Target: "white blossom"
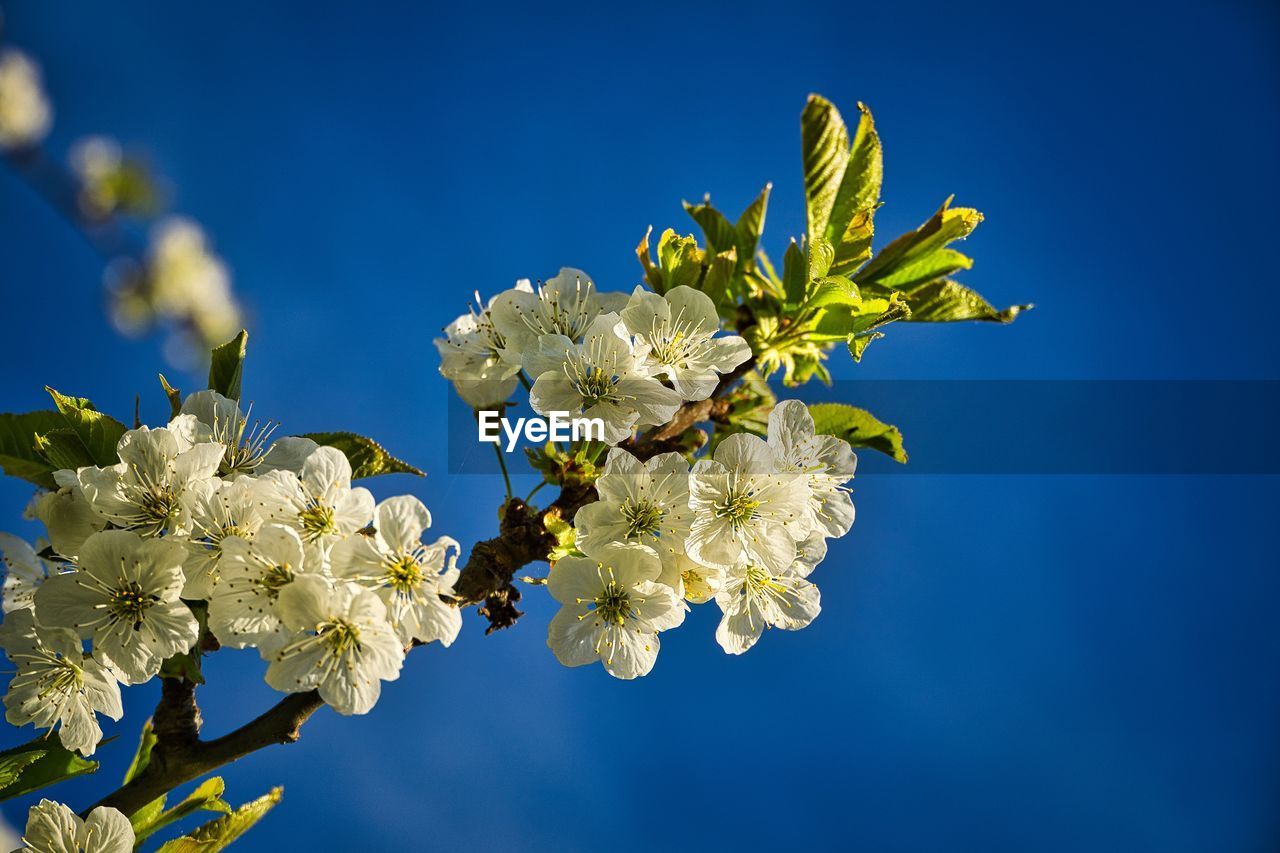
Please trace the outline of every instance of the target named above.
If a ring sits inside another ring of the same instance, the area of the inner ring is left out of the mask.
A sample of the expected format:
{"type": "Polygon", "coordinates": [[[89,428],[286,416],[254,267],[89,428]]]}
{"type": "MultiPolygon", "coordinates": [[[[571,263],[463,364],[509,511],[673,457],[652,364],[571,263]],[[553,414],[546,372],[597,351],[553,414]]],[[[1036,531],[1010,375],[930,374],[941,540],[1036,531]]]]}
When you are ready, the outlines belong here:
{"type": "Polygon", "coordinates": [[[720,374],[728,373],[751,357],[750,346],[738,335],[714,336],[720,329],[720,320],[712,300],[704,293],[682,284],[662,296],[637,286],[620,315],[629,333],[648,346],[643,362],[652,375],[666,377],[682,398],[691,402],[709,398],[717,386],[720,374]]]}
{"type": "Polygon", "coordinates": [[[405,651],[387,619],[385,606],[379,596],[352,583],[331,583],[317,576],[302,576],[281,590],[278,611],[290,637],[271,657],[265,680],[273,688],[288,693],[317,689],[322,699],[344,715],[368,713],[380,696],[381,682],[398,679],[405,651]]]}
{"type": "Polygon", "coordinates": [[[620,311],[626,305],[627,295],[620,293],[600,293],[587,275],[579,269],[562,268],[557,275],[534,290],[519,286],[496,296],[489,308],[493,327],[502,337],[508,349],[518,355],[531,351],[543,335],[558,335],[577,341],[601,313],[620,311]]]}
{"type": "Polygon", "coordinates": [[[375,592],[386,606],[388,618],[402,643],[438,641],[447,647],[456,639],[462,624],[461,610],[441,599],[441,595],[450,595],[460,572],[455,567],[459,543],[448,537],[442,537],[428,545],[420,540],[432,521],[429,511],[416,497],[405,495],[383,500],[376,508],[374,534],[352,536],[336,544],[331,552],[331,572],[335,578],[349,580],[375,592]]]}
{"type": "Polygon", "coordinates": [[[40,625],[73,629],[81,638],[92,638],[94,655],[110,666],[122,682],[129,684],[143,683],[157,673],[164,658],[189,651],[199,637],[196,618],[179,597],[185,581],[182,565],[187,553],[183,545],[168,539],[143,539],[132,531],[106,530],[87,538],[77,562],[78,571],[50,576],[35,594],[36,617],[40,625]]]}
{"type": "Polygon", "coordinates": [[[20,538],[7,533],[0,533],[0,549],[5,567],[2,608],[5,614],[33,607],[33,596],[36,591],[54,569],[54,565],[40,557],[32,546],[20,538]]]}
{"type": "Polygon", "coordinates": [[[826,542],[820,532],[815,531],[810,537],[796,547],[792,561],[785,569],[777,570],[746,562],[735,565],[728,570],[722,587],[715,597],[723,615],[716,632],[716,640],[728,654],[742,654],[753,646],[767,627],[775,627],[787,630],[797,630],[810,624],[820,611],[820,597],[818,588],[806,579],[815,566],[826,556],[826,542]]]}
{"type": "Polygon", "coordinates": [[[828,537],[840,537],[848,533],[854,521],[855,511],[846,483],[854,476],[856,457],[848,443],[836,436],[815,434],[815,425],[808,407],[800,401],[788,400],[778,404],[768,418],[768,444],[775,451],[779,470],[805,476],[810,489],[809,509],[815,525],[828,537]]]}
{"type": "Polygon", "coordinates": [[[102,731],[94,714],[99,713],[118,721],[123,715],[119,685],[110,671],[91,655],[84,654],[81,640],[69,629],[44,629],[37,626],[31,609],[9,613],[0,629],[0,644],[17,668],[4,699],[7,721],[18,726],[32,723],[39,728],[51,729],[56,726],[63,746],[87,756],[92,755],[102,738],[102,731]]]}
{"type": "Polygon", "coordinates": [[[42,87],[38,65],[24,54],[15,50],[0,51],[0,149],[19,148],[30,146],[40,142],[48,132],[52,121],[52,112],[42,87]]]}
{"type": "Polygon", "coordinates": [[[588,553],[611,542],[632,542],[649,547],[662,559],[664,567],[674,566],[677,555],[683,555],[692,519],[689,503],[689,466],[679,453],[660,454],[643,463],[624,449],[611,447],[604,469],[595,484],[600,499],[579,509],[574,518],[578,548],[588,553]]]}
{"type": "Polygon", "coordinates": [[[368,524],[373,517],[374,499],[366,488],[350,486],[352,470],[347,458],[340,450],[322,445],[314,450],[305,460],[298,474],[283,470],[272,471],[259,478],[264,517],[270,521],[291,526],[298,530],[313,559],[326,558],[333,542],[350,535],[368,524]]]}
{"type": "MultiPolygon", "coordinates": [[[[495,405],[506,401],[515,389],[522,356],[511,349],[493,321],[491,305],[478,311],[474,307],[466,314],[460,316],[444,329],[445,337],[433,341],[441,357],[440,373],[453,383],[459,395],[469,404],[478,408],[495,405]]],[[[532,287],[527,280],[520,280],[512,292],[532,293],[532,287]]],[[[476,305],[482,302],[477,292],[476,305]]]]}
{"type": "Polygon", "coordinates": [[[271,437],[277,425],[271,422],[264,424],[249,422],[250,413],[241,412],[238,402],[212,390],[204,390],[189,395],[182,403],[181,414],[195,416],[198,423],[197,440],[220,443],[225,449],[223,459],[217,472],[221,477],[234,478],[241,475],[256,473],[266,458],[271,437]]]}
{"type": "Polygon", "coordinates": [[[121,462],[113,466],[79,468],[75,475],[89,506],[104,519],[121,528],[132,529],[147,535],[185,533],[190,530],[192,502],[199,497],[199,484],[214,475],[223,457],[223,445],[211,442],[196,442],[198,421],[191,415],[180,415],[166,427],[151,429],[145,426],[125,432],[116,446],[121,462]]]}
{"type": "Polygon", "coordinates": [[[214,479],[207,482],[191,505],[192,526],[190,536],[184,540],[191,554],[183,566],[187,580],[181,597],[191,600],[208,599],[218,577],[224,542],[233,537],[243,540],[251,540],[265,521],[260,495],[265,487],[255,478],[243,476],[231,481],[214,479]]]}
{"type": "Polygon", "coordinates": [[[682,403],[680,395],[649,376],[643,368],[643,352],[634,352],[632,340],[616,313],[598,315],[585,329],[583,342],[579,344],[566,335],[544,335],[538,339],[537,349],[525,354],[524,367],[535,380],[530,395],[530,404],[537,413],[565,412],[603,420],[605,442],[613,446],[629,437],[635,427],[668,422],[682,403]]]}
{"type": "Polygon", "coordinates": [[[209,628],[222,645],[235,648],[260,647],[264,657],[284,639],[276,606],[281,590],[303,572],[321,573],[323,565],[309,565],[302,538],[292,527],[276,524],[265,524],[257,531],[251,541],[238,535],[232,535],[223,540],[218,582],[213,587],[209,602],[209,628]]]}
{"type": "Polygon", "coordinates": [[[17,853],[133,853],[136,836],[129,819],[121,812],[111,807],[101,806],[92,810],[87,819],[82,819],[66,806],[43,798],[40,803],[31,807],[23,839],[24,845],[17,853]]]}
{"type": "Polygon", "coordinates": [[[86,538],[106,527],[107,521],[93,509],[86,499],[79,483],[76,472],[68,470],[54,471],[54,477],[58,487],[54,490],[37,496],[32,505],[32,514],[44,524],[51,546],[55,553],[67,559],[74,559],[86,538]]]}
{"type": "Polygon", "coordinates": [[[614,543],[596,550],[594,556],[568,556],[556,561],[548,581],[548,591],[563,606],[550,623],[547,643],[562,664],[572,667],[600,661],[609,675],[628,680],[646,674],[653,668],[660,646],[658,633],[682,624],[686,609],[672,588],[657,582],[662,567],[659,558],[647,547],[614,543]]]}
{"type": "Polygon", "coordinates": [[[669,586],[688,603],[701,604],[711,600],[723,583],[724,572],[721,568],[706,566],[696,562],[685,554],[677,554],[670,564],[664,563],[659,582],[669,586]]]}
{"type": "Polygon", "coordinates": [[[691,470],[690,501],[694,518],[686,548],[690,557],[705,565],[727,568],[746,561],[774,569],[783,569],[793,561],[796,540],[804,538],[811,523],[808,513],[809,489],[803,476],[778,473],[776,455],[764,440],[749,434],[734,434],[725,439],[717,448],[712,459],[700,459],[691,470]]]}

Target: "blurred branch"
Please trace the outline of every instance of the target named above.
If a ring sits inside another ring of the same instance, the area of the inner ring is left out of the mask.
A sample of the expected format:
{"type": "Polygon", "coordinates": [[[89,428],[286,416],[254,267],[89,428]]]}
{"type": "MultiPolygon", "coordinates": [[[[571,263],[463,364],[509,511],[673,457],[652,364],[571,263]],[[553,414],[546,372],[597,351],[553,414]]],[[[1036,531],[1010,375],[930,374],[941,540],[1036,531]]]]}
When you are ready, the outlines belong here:
{"type": "Polygon", "coordinates": [[[146,253],[142,243],[113,214],[97,219],[90,219],[83,214],[79,202],[80,181],[65,165],[47,156],[40,146],[8,152],[4,159],[14,173],[19,177],[57,213],[65,219],[88,244],[107,262],[125,255],[139,260],[146,253]]]}

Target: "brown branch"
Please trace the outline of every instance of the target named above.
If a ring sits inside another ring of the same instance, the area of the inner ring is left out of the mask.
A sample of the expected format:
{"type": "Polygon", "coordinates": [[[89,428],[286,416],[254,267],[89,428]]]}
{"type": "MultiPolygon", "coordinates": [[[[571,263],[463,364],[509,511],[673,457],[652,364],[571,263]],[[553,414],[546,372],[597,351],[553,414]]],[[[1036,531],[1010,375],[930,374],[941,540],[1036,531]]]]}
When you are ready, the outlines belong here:
{"type": "Polygon", "coordinates": [[[182,679],[162,679],[162,697],[153,719],[153,729],[157,738],[149,763],[139,775],[86,810],[102,806],[115,808],[127,815],[132,815],[144,806],[175,788],[253,752],[276,743],[290,743],[298,740],[300,726],[324,703],[315,691],[288,695],[264,714],[226,735],[211,741],[199,741],[200,714],[194,698],[194,685],[182,679]]]}

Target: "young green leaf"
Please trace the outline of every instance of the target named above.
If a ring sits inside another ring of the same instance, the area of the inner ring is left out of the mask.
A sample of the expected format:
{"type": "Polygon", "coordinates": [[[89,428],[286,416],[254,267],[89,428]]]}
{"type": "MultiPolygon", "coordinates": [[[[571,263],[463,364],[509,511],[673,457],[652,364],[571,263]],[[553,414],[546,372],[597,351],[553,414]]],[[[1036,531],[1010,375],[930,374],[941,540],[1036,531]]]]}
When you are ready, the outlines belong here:
{"type": "Polygon", "coordinates": [[[864,447],[884,453],[900,463],[906,463],[908,458],[904,448],[902,435],[896,427],[881,422],[866,410],[839,403],[821,403],[808,406],[814,420],[815,430],[818,434],[836,435],[856,447],[864,447]]]}
{"type": "Polygon", "coordinates": [[[168,842],[158,848],[157,853],[216,853],[224,849],[254,825],[281,800],[282,790],[278,786],[262,797],[240,807],[232,813],[205,824],[188,835],[168,842]]]}
{"type": "Polygon", "coordinates": [[[764,229],[767,206],[773,184],[767,183],[756,198],[743,213],[735,225],[736,239],[736,246],[739,258],[749,264],[753,259],[764,229]]]}
{"type": "Polygon", "coordinates": [[[870,109],[859,101],[858,108],[861,114],[847,162],[835,195],[829,220],[823,236],[835,245],[840,245],[854,217],[861,212],[873,212],[879,203],[883,174],[883,159],[880,139],[870,109]]]}
{"type": "Polygon", "coordinates": [[[1011,306],[1003,310],[998,310],[975,291],[950,279],[944,279],[925,284],[907,292],[906,296],[911,306],[910,322],[950,322],[972,320],[1009,324],[1021,313],[1034,307],[1030,304],[1011,306]]]}
{"type": "Polygon", "coordinates": [[[802,151],[808,234],[812,237],[825,236],[833,206],[849,161],[850,143],[847,127],[835,106],[819,95],[811,94],[801,116],[802,151]]]}
{"type": "Polygon", "coordinates": [[[64,395],[47,385],[46,389],[69,428],[74,431],[92,461],[84,464],[107,466],[118,463],[117,445],[126,428],[122,423],[96,409],[88,399],[64,395]]]}
{"type": "Polygon", "coordinates": [[[334,447],[340,450],[347,456],[352,468],[352,476],[356,479],[394,473],[405,473],[425,476],[424,472],[393,456],[379,444],[371,439],[351,432],[339,431],[306,434],[302,437],[311,439],[321,445],[334,447]]]}
{"type": "Polygon", "coordinates": [[[934,281],[960,271],[972,268],[974,262],[962,253],[948,248],[939,248],[932,252],[900,266],[877,281],[877,286],[888,289],[907,290],[918,285],[934,281]]]}
{"type": "MultiPolygon", "coordinates": [[[[203,782],[174,807],[152,814],[137,813],[129,818],[135,832],[135,840],[140,842],[166,826],[178,821],[199,810],[211,811],[225,815],[232,815],[234,810],[221,798],[226,788],[222,777],[213,777],[203,782]]],[[[163,798],[154,802],[164,803],[163,798]]]]}
{"type": "Polygon", "coordinates": [[[243,364],[246,355],[247,331],[242,330],[230,341],[212,349],[209,376],[209,388],[233,400],[239,400],[241,396],[243,364]]]}
{"type": "Polygon", "coordinates": [[[982,220],[982,214],[971,208],[950,208],[952,198],[948,198],[934,215],[917,229],[896,239],[886,246],[855,275],[855,280],[862,286],[873,285],[889,289],[888,281],[898,272],[908,268],[954,241],[968,236],[982,220]]]}
{"type": "Polygon", "coordinates": [[[696,206],[684,201],[684,209],[701,227],[711,253],[715,254],[737,249],[737,231],[724,215],[711,205],[709,196],[696,206]]]}
{"type": "Polygon", "coordinates": [[[41,434],[33,436],[37,452],[56,470],[63,469],[75,470],[83,466],[91,466],[96,464],[90,452],[86,449],[78,436],[71,428],[64,427],[41,434]]]}
{"type": "Polygon", "coordinates": [[[18,780],[25,768],[45,755],[45,749],[32,749],[15,754],[0,756],[0,789],[9,786],[18,780]]]}
{"type": "Polygon", "coordinates": [[[0,466],[7,475],[17,477],[44,488],[57,488],[52,475],[55,469],[36,449],[35,435],[66,427],[66,421],[60,413],[55,411],[37,411],[22,414],[0,413],[0,466]]]}
{"type": "Polygon", "coordinates": [[[798,305],[802,303],[805,297],[808,285],[808,264],[804,253],[794,239],[789,245],[784,256],[783,271],[783,276],[785,303],[789,305],[798,305]]]}
{"type": "Polygon", "coordinates": [[[97,762],[87,760],[64,748],[57,737],[47,735],[0,753],[0,762],[16,757],[17,761],[9,764],[11,771],[16,765],[21,764],[20,770],[12,780],[0,787],[0,801],[15,798],[67,779],[96,771],[99,766],[97,762]],[[29,761],[24,757],[39,751],[39,756],[29,761]]]}

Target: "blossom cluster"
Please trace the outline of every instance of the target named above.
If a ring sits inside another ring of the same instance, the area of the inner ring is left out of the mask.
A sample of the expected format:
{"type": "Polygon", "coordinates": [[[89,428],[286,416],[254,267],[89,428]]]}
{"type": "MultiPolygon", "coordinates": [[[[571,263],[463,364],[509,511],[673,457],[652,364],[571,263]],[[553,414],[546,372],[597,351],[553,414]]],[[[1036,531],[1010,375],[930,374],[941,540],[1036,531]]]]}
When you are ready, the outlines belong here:
{"type": "Polygon", "coordinates": [[[826,539],[847,534],[855,515],[847,486],[857,462],[849,444],[836,436],[818,435],[807,407],[798,401],[783,401],[770,414],[766,438],[740,432],[722,440],[711,457],[691,463],[675,451],[642,461],[621,445],[640,428],[668,424],[682,404],[709,399],[723,380],[752,357],[743,337],[721,333],[721,321],[711,297],[688,286],[677,286],[661,294],[638,287],[631,293],[601,293],[581,270],[567,268],[535,290],[526,280],[453,322],[438,341],[442,371],[466,402],[478,408],[503,405],[523,380],[533,409],[543,415],[561,412],[602,419],[609,453],[595,486],[599,498],[576,511],[572,550],[554,562],[546,586],[562,608],[549,626],[548,643],[560,661],[569,667],[600,661],[611,675],[629,679],[649,673],[656,661],[660,632],[682,624],[689,605],[715,600],[723,615],[715,637],[728,654],[741,654],[753,646],[768,626],[794,630],[810,624],[820,610],[818,589],[806,578],[826,555],[826,539]]]}
{"type": "Polygon", "coordinates": [[[102,737],[96,715],[121,718],[120,686],[147,682],[177,657],[202,648],[256,648],[267,665],[266,682],[283,693],[318,690],[321,698],[343,714],[366,713],[379,697],[381,682],[397,679],[407,647],[428,642],[452,643],[461,627],[461,613],[451,602],[458,543],[447,537],[423,542],[432,516],[415,496],[395,496],[376,504],[369,490],[351,485],[352,467],[342,451],[296,436],[271,441],[274,427],[251,424],[236,402],[212,390],[191,394],[166,426],[127,430],[117,443],[118,464],[56,471],[57,489],[37,496],[29,512],[46,526],[48,541],[35,546],[8,534],[0,535],[6,571],[0,644],[17,669],[4,700],[8,722],[56,728],[65,747],[90,755],[102,737]]]}
{"type": "Polygon", "coordinates": [[[684,402],[707,399],[715,389],[720,378],[751,358],[747,342],[738,335],[717,335],[721,324],[710,296],[684,285],[661,295],[637,287],[632,294],[599,292],[590,278],[579,269],[565,268],[536,290],[526,279],[492,299],[490,303],[456,319],[435,342],[441,356],[441,373],[452,381],[461,398],[476,408],[497,406],[509,399],[521,378],[529,385],[530,406],[541,415],[560,412],[602,420],[607,444],[617,445],[640,427],[666,424],[684,402]]]}
{"type": "Polygon", "coordinates": [[[728,654],[742,654],[754,645],[767,627],[797,630],[810,624],[820,611],[819,589],[806,578],[826,555],[826,538],[843,536],[851,527],[855,511],[846,484],[853,477],[856,459],[849,445],[838,437],[815,434],[813,421],[804,403],[785,400],[770,414],[767,439],[745,433],[728,436],[709,459],[699,459],[692,468],[680,453],[662,453],[643,463],[623,448],[612,448],[596,487],[600,499],[581,508],[574,519],[577,554],[556,561],[548,579],[549,592],[563,606],[550,625],[548,644],[564,665],[575,666],[600,661],[611,675],[630,679],[650,672],[659,650],[658,633],[683,623],[688,605],[714,600],[723,614],[715,638],[728,654]]]}

